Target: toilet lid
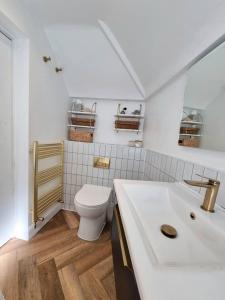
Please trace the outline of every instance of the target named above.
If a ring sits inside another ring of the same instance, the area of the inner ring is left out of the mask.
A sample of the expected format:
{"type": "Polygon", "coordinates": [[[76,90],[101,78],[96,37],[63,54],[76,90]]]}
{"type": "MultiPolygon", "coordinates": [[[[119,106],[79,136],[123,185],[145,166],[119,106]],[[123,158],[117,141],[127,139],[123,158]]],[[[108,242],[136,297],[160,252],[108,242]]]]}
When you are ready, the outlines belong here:
{"type": "Polygon", "coordinates": [[[88,184],[84,184],[80,191],[76,194],[75,199],[76,202],[82,205],[92,207],[100,206],[104,204],[108,201],[110,195],[111,189],[111,188],[100,186],[92,185],[88,184]]]}

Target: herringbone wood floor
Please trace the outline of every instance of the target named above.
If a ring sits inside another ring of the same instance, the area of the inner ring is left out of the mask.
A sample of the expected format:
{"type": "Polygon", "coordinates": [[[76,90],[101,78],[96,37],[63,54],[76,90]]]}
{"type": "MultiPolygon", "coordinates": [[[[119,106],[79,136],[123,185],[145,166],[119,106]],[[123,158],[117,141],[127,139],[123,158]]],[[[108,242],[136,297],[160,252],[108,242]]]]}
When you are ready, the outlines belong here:
{"type": "Polygon", "coordinates": [[[95,300],[101,299],[107,300],[116,299],[114,282],[113,267],[110,236],[109,229],[105,229],[100,239],[95,242],[87,242],[79,239],[76,235],[79,222],[78,216],[72,212],[64,211],[60,211],[31,241],[27,242],[15,239],[10,241],[0,249],[0,288],[7,300],[95,300]]]}

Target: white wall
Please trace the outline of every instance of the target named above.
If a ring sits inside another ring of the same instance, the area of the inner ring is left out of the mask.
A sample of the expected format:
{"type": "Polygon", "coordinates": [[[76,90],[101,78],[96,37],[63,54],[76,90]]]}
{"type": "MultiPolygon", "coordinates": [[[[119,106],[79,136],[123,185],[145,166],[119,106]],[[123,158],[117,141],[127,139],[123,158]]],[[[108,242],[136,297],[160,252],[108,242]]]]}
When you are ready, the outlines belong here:
{"type": "Polygon", "coordinates": [[[14,183],[13,176],[13,152],[12,148],[13,142],[12,134],[13,130],[12,121],[12,74],[12,43],[5,36],[0,33],[0,66],[1,64],[0,73],[0,154],[1,152],[0,159],[1,172],[0,175],[0,201],[1,205],[0,214],[0,247],[5,243],[11,238],[14,231],[14,217],[13,184],[14,183]]]}
{"type": "Polygon", "coordinates": [[[103,33],[98,26],[82,25],[64,26],[66,25],[60,25],[56,26],[52,26],[46,29],[47,35],[60,67],[64,69],[62,74],[66,84],[69,96],[74,97],[92,97],[105,99],[109,98],[110,99],[128,99],[143,100],[143,96],[140,93],[120,58],[103,33]]]}
{"type": "Polygon", "coordinates": [[[66,119],[67,101],[68,97],[61,74],[56,74],[54,68],[56,65],[51,48],[43,30],[39,25],[38,19],[34,15],[30,15],[25,6],[18,0],[0,0],[1,10],[21,31],[29,40],[30,44],[30,65],[29,74],[30,84],[29,88],[30,106],[30,141],[37,138],[42,141],[53,141],[59,138],[61,139],[65,137],[66,130],[65,129],[64,122],[66,119]],[[52,62],[46,65],[42,60],[42,56],[49,55],[52,57],[52,62]]]}
{"type": "Polygon", "coordinates": [[[13,114],[13,136],[14,141],[13,145],[14,159],[14,188],[15,210],[15,236],[19,238],[27,238],[27,237],[29,202],[29,159],[29,39],[17,38],[13,40],[13,114]]]}
{"type": "MultiPolygon", "coordinates": [[[[127,145],[128,141],[137,139],[141,140],[143,138],[143,134],[142,130],[139,134],[131,132],[116,132],[114,129],[115,123],[115,119],[114,115],[117,114],[117,107],[120,102],[122,108],[127,106],[128,112],[126,113],[130,113],[136,109],[139,109],[141,103],[143,106],[143,115],[144,113],[145,106],[144,102],[137,101],[133,101],[103,100],[82,100],[83,104],[90,108],[93,103],[97,101],[97,110],[96,125],[96,129],[94,133],[94,142],[113,144],[127,145]]],[[[141,125],[143,126],[143,121],[141,121],[141,125]]],[[[144,128],[141,126],[140,128],[141,130],[144,128]]]]}
{"type": "Polygon", "coordinates": [[[146,117],[144,133],[145,147],[148,149],[156,151],[187,160],[203,165],[207,167],[215,168],[219,170],[225,170],[225,152],[209,151],[207,150],[187,148],[178,146],[178,142],[180,123],[182,116],[184,96],[186,81],[186,75],[182,75],[175,80],[154,96],[147,101],[146,106],[146,117]]]}
{"type": "Polygon", "coordinates": [[[225,112],[225,90],[223,89],[219,96],[215,99],[208,105],[204,111],[204,123],[201,141],[201,147],[205,148],[206,149],[218,149],[222,151],[225,151],[225,141],[224,132],[225,120],[224,116],[225,112]]]}
{"type": "MultiPolygon", "coordinates": [[[[68,103],[68,97],[61,74],[55,74],[54,67],[55,67],[54,58],[50,46],[44,33],[35,17],[30,14],[20,0],[0,0],[0,26],[5,29],[16,41],[19,37],[22,43],[28,43],[28,68],[27,72],[21,71],[20,76],[24,76],[24,80],[28,79],[27,85],[27,95],[29,94],[28,103],[24,97],[25,93],[17,97],[16,110],[21,106],[20,117],[16,118],[18,122],[21,117],[21,113],[24,112],[24,118],[29,122],[27,130],[26,143],[23,148],[24,161],[25,162],[29,154],[28,143],[31,144],[35,140],[42,142],[54,142],[66,138],[66,127],[68,103]],[[46,65],[42,60],[42,55],[50,55],[52,58],[52,62],[46,65]]],[[[27,187],[24,184],[24,190],[21,195],[24,197],[16,199],[18,208],[24,209],[25,206],[20,205],[20,201],[27,201],[26,214],[27,220],[24,219],[24,210],[19,215],[23,216],[23,221],[22,228],[28,230],[28,217],[31,223],[31,215],[29,211],[28,201],[31,209],[32,191],[32,158],[31,156],[29,166],[25,164],[23,171],[25,177],[29,178],[29,191],[24,191],[27,187]]],[[[17,175],[20,174],[21,170],[16,169],[17,175]]],[[[24,124],[21,119],[21,128],[24,124]]],[[[23,145],[22,138],[19,144],[23,145]]],[[[28,236],[28,232],[23,234],[28,236]]],[[[21,157],[20,155],[20,161],[23,161],[21,157]]]]}

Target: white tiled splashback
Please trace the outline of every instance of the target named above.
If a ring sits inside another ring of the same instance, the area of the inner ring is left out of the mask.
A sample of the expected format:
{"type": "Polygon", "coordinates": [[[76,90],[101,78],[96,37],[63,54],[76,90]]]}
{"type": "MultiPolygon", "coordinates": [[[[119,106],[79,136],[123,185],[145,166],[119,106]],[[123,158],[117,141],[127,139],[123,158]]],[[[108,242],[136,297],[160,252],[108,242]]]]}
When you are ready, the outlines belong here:
{"type": "MultiPolygon", "coordinates": [[[[65,157],[64,180],[64,209],[75,210],[74,203],[74,196],[85,183],[107,186],[113,187],[113,178],[140,180],[149,180],[169,182],[180,181],[187,179],[202,180],[196,174],[220,180],[221,184],[217,201],[218,204],[225,208],[225,173],[196,164],[156,152],[139,148],[134,148],[120,145],[97,143],[86,143],[69,141],[65,141],[65,157]],[[93,160],[94,156],[110,157],[111,161],[110,165],[110,169],[103,169],[93,168],[93,160]]],[[[204,196],[205,188],[189,187],[204,196]]]]}
{"type": "Polygon", "coordinates": [[[74,203],[74,197],[84,183],[106,186],[113,187],[113,179],[115,178],[139,180],[143,179],[145,153],[144,149],[112,144],[94,143],[86,143],[69,141],[65,141],[65,151],[64,184],[64,208],[70,210],[75,210],[74,203]],[[93,168],[93,159],[95,156],[110,157],[110,169],[103,169],[93,168]]]}
{"type": "MultiPolygon", "coordinates": [[[[214,169],[207,168],[201,165],[196,164],[173,157],[156,152],[148,150],[146,150],[145,157],[144,180],[148,180],[168,182],[183,181],[184,179],[199,180],[206,181],[196,174],[207,177],[219,180],[221,183],[217,200],[217,204],[225,208],[225,173],[214,169]]],[[[203,195],[205,194],[205,188],[191,187],[190,188],[199,193],[203,195]]]]}

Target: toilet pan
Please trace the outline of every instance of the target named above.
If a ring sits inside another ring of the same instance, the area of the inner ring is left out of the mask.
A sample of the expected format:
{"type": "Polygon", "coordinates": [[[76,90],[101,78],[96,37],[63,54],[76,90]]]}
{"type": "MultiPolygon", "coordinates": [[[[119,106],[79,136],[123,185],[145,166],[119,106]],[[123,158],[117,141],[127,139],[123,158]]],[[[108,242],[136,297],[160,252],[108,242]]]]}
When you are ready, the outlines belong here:
{"type": "Polygon", "coordinates": [[[77,235],[82,239],[89,241],[93,241],[98,239],[105,225],[106,221],[106,211],[108,206],[110,194],[111,192],[111,188],[93,185],[85,184],[81,189],[76,195],[74,201],[77,212],[80,216],[80,222],[78,231],[77,235]]]}

